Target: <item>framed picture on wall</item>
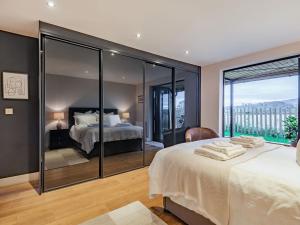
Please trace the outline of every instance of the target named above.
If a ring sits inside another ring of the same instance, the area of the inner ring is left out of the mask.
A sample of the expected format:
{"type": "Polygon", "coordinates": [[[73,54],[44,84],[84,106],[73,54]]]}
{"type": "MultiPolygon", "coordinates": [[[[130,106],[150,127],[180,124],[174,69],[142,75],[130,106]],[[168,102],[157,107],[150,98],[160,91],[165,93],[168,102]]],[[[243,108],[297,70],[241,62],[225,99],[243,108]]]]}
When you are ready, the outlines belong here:
{"type": "Polygon", "coordinates": [[[3,88],[3,98],[6,99],[28,99],[28,74],[17,73],[3,72],[2,80],[3,88]]]}

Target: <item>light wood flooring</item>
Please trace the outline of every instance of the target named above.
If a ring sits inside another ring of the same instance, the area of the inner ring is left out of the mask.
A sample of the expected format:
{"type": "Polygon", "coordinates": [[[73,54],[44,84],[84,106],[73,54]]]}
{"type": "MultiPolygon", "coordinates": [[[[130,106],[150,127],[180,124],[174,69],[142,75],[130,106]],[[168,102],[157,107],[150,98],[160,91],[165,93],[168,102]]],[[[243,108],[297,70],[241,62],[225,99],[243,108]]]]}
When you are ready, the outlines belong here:
{"type": "MultiPolygon", "coordinates": [[[[99,157],[93,157],[89,162],[80,164],[53,169],[45,170],[45,190],[52,189],[56,187],[65,186],[70,184],[77,183],[83,180],[87,180],[99,177],[99,157]]],[[[105,177],[134,169],[143,167],[143,152],[137,151],[133,152],[126,153],[110,156],[104,157],[104,175],[105,177]]],[[[147,149],[145,152],[145,161],[146,165],[150,164],[155,155],[158,150],[152,149],[153,150],[147,149]]]]}
{"type": "Polygon", "coordinates": [[[148,194],[148,168],[145,168],[102,179],[92,181],[61,189],[45,193],[42,196],[38,195],[29,183],[27,183],[0,188],[0,225],[69,225],[78,224],[125,205],[134,201],[140,201],[150,209],[169,225],[180,225],[184,224],[172,215],[163,211],[162,206],[162,198],[149,199],[148,194]]]}

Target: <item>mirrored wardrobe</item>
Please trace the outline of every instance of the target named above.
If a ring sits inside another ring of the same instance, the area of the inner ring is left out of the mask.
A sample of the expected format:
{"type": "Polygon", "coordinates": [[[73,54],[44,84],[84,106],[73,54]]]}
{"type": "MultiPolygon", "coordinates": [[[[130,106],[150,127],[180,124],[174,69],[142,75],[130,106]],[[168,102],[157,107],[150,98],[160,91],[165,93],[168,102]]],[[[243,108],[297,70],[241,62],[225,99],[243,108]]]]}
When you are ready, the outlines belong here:
{"type": "Polygon", "coordinates": [[[157,152],[175,144],[184,142],[185,131],[190,127],[199,126],[199,89],[200,81],[198,72],[194,67],[190,70],[131,55],[125,51],[121,52],[102,46],[96,42],[92,45],[82,43],[78,40],[75,42],[65,38],[50,36],[44,33],[41,37],[41,109],[40,143],[41,163],[41,191],[47,191],[94,179],[110,176],[140,168],[150,165],[157,152]]]}
{"type": "Polygon", "coordinates": [[[49,38],[44,38],[45,67],[45,125],[44,148],[44,191],[99,177],[99,155],[100,151],[99,140],[99,111],[100,99],[99,70],[100,52],[94,49],[89,48],[49,38]]]}
{"type": "Polygon", "coordinates": [[[144,78],[143,71],[143,61],[120,55],[113,52],[104,51],[103,54],[103,126],[103,176],[107,176],[116,174],[143,167],[144,153],[143,148],[144,136],[143,113],[143,102],[138,100],[143,96],[143,82],[144,78]]]}

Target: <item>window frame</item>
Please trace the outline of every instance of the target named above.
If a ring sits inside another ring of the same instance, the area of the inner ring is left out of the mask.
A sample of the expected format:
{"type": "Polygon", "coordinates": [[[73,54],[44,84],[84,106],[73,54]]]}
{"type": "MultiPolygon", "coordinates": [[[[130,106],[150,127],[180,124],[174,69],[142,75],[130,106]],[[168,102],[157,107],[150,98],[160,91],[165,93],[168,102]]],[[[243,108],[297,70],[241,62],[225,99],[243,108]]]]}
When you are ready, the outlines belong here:
{"type": "Polygon", "coordinates": [[[234,130],[233,121],[233,114],[232,114],[234,102],[234,97],[233,99],[234,93],[234,87],[233,89],[234,80],[231,80],[225,77],[225,74],[228,72],[241,69],[257,66],[269,63],[277,62],[280,61],[294,58],[298,58],[298,135],[297,140],[299,140],[300,138],[300,87],[300,54],[296,55],[295,55],[276,59],[253,64],[251,64],[243,66],[225,70],[222,71],[223,79],[223,88],[222,109],[222,137],[225,137],[225,88],[226,80],[230,82],[230,129],[230,133],[229,137],[233,137],[234,130]]]}

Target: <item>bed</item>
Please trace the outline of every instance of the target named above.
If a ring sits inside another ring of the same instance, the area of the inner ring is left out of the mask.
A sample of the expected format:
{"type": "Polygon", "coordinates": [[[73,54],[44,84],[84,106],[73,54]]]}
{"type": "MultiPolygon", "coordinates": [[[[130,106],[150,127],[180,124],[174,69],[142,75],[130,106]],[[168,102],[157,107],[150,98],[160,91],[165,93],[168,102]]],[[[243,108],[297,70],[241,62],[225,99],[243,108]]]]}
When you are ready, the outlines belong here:
{"type": "MultiPolygon", "coordinates": [[[[129,152],[138,151],[142,151],[142,146],[143,128],[138,126],[129,125],[125,126],[105,127],[103,129],[104,153],[104,156],[109,156],[129,152]]],[[[100,150],[99,133],[99,122],[93,126],[83,127],[75,125],[75,120],[74,115],[77,113],[83,113],[90,112],[94,113],[99,112],[98,108],[86,108],[70,107],[69,112],[68,118],[71,142],[76,148],[80,150],[83,155],[88,158],[94,157],[99,155],[100,150]]],[[[118,109],[109,109],[107,108],[103,110],[105,114],[111,114],[118,115],[118,109]]]]}
{"type": "Polygon", "coordinates": [[[194,149],[206,143],[218,140],[228,140],[221,138],[205,140],[180,144],[164,149],[157,153],[152,163],[149,168],[150,197],[154,197],[161,194],[164,198],[164,208],[174,214],[190,225],[293,225],[300,224],[300,167],[296,162],[296,153],[295,148],[267,143],[262,147],[250,150],[245,154],[236,158],[223,162],[211,159],[194,154],[194,149]]]}

